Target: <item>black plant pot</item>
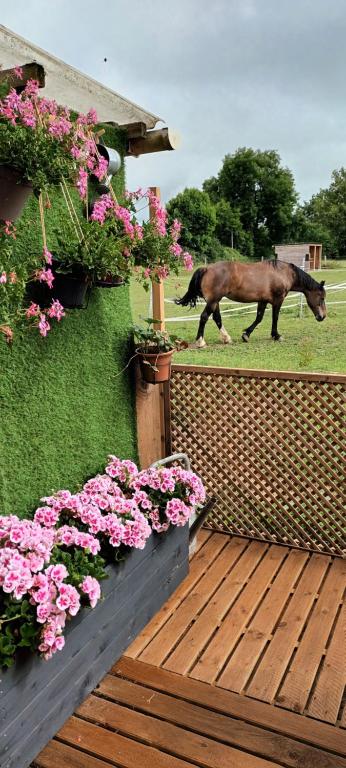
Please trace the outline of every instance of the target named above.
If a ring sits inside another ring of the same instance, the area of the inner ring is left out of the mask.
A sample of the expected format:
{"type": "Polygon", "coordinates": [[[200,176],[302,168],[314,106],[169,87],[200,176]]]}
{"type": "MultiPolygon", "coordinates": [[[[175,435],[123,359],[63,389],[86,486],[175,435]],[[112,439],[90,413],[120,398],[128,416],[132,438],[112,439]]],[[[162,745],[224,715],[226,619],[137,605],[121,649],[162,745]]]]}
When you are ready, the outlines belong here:
{"type": "Polygon", "coordinates": [[[59,300],[63,307],[69,309],[81,309],[86,308],[87,296],[91,283],[88,275],[85,271],[82,265],[74,264],[67,274],[58,270],[62,268],[61,262],[54,260],[51,268],[54,275],[54,281],[52,289],[48,288],[47,284],[39,281],[34,281],[28,284],[27,291],[27,299],[39,304],[42,308],[46,308],[51,304],[52,300],[59,300]]]}
{"type": "Polygon", "coordinates": [[[123,286],[126,282],[120,276],[107,273],[103,279],[94,278],[93,284],[95,287],[108,288],[114,288],[123,286]]]}
{"type": "Polygon", "coordinates": [[[0,165],[0,220],[14,220],[20,215],[27,200],[33,189],[30,183],[22,181],[19,171],[11,167],[4,165],[0,165]]]}

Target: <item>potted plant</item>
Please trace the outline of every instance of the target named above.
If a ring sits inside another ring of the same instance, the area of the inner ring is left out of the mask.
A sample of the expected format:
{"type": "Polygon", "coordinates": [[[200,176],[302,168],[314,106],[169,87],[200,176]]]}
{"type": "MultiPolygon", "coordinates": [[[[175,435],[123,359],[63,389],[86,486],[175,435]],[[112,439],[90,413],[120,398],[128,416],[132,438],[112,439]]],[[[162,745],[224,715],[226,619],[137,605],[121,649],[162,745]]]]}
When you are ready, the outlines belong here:
{"type": "Polygon", "coordinates": [[[136,356],[138,356],[143,380],[149,383],[154,384],[164,382],[169,380],[171,375],[171,363],[173,352],[188,348],[188,344],[174,335],[170,336],[167,331],[161,331],[154,328],[153,325],[158,324],[157,320],[149,318],[146,321],[147,327],[142,327],[135,325],[133,329],[134,338],[137,343],[136,350],[136,356]]]}
{"type": "Polygon", "coordinates": [[[198,477],[191,472],[165,468],[139,471],[133,462],[110,456],[105,473],[91,478],[76,495],[65,489],[43,499],[32,520],[20,520],[14,515],[0,517],[0,663],[6,669],[1,673],[2,707],[2,727],[1,748],[3,768],[26,768],[44,746],[172,593],[188,572],[188,520],[204,502],[205,491],[198,477]]]}
{"type": "Polygon", "coordinates": [[[99,153],[96,144],[97,136],[94,132],[94,125],[97,118],[95,111],[91,109],[87,116],[79,115],[74,119],[67,108],[59,106],[54,100],[38,97],[38,82],[30,80],[19,95],[15,89],[8,87],[7,92],[0,100],[0,184],[2,190],[0,212],[0,220],[12,220],[18,216],[31,189],[38,195],[48,184],[58,184],[64,180],[76,183],[82,198],[86,196],[87,177],[90,171],[100,179],[105,175],[108,163],[99,153]]]}

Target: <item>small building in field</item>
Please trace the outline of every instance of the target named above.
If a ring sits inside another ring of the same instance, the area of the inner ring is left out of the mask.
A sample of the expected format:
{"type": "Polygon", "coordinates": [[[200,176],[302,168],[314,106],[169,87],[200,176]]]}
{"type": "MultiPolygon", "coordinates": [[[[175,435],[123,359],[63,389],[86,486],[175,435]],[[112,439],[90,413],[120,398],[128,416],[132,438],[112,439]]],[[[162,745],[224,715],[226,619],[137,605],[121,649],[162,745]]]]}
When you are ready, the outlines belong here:
{"type": "Polygon", "coordinates": [[[274,249],[276,258],[281,261],[292,263],[306,271],[321,269],[322,263],[322,244],[312,243],[297,243],[295,244],[274,245],[274,249]]]}

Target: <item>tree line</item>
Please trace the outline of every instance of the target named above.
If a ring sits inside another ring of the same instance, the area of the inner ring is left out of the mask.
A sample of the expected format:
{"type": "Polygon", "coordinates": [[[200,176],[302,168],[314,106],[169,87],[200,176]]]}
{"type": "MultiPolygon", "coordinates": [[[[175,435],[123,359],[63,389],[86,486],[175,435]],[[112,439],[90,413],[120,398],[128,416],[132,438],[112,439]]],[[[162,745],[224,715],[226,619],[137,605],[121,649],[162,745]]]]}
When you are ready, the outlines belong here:
{"type": "Polygon", "coordinates": [[[170,218],[179,218],[184,225],[180,241],[182,246],[208,261],[233,258],[250,257],[257,259],[273,257],[273,245],[292,242],[321,242],[327,258],[346,259],[346,170],[342,168],[333,172],[330,187],[322,189],[307,202],[299,204],[292,171],[282,165],[280,155],[274,150],[261,151],[250,148],[239,148],[235,153],[226,155],[218,175],[205,180],[202,189],[188,188],[169,201],[167,207],[170,218]]]}

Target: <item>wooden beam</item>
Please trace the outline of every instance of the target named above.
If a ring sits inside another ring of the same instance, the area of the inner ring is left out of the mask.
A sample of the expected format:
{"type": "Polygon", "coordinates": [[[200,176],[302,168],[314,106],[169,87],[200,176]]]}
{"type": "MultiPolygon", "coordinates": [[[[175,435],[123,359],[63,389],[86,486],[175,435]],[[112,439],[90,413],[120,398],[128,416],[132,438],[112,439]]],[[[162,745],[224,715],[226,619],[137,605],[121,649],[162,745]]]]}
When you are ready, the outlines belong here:
{"type": "Polygon", "coordinates": [[[127,156],[139,156],[144,154],[177,149],[180,144],[180,138],[178,134],[166,127],[161,129],[148,131],[143,137],[130,138],[128,143],[127,156]]]}
{"type": "Polygon", "coordinates": [[[45,86],[45,71],[42,65],[41,65],[36,62],[32,62],[21,66],[23,77],[21,78],[17,76],[14,69],[0,70],[0,83],[6,82],[18,92],[20,92],[25,88],[27,81],[32,79],[37,81],[41,89],[45,86]]]}
{"type": "Polygon", "coordinates": [[[143,122],[137,122],[135,123],[121,124],[120,123],[118,127],[126,132],[129,139],[143,137],[146,135],[147,131],[146,124],[143,122]]]}

